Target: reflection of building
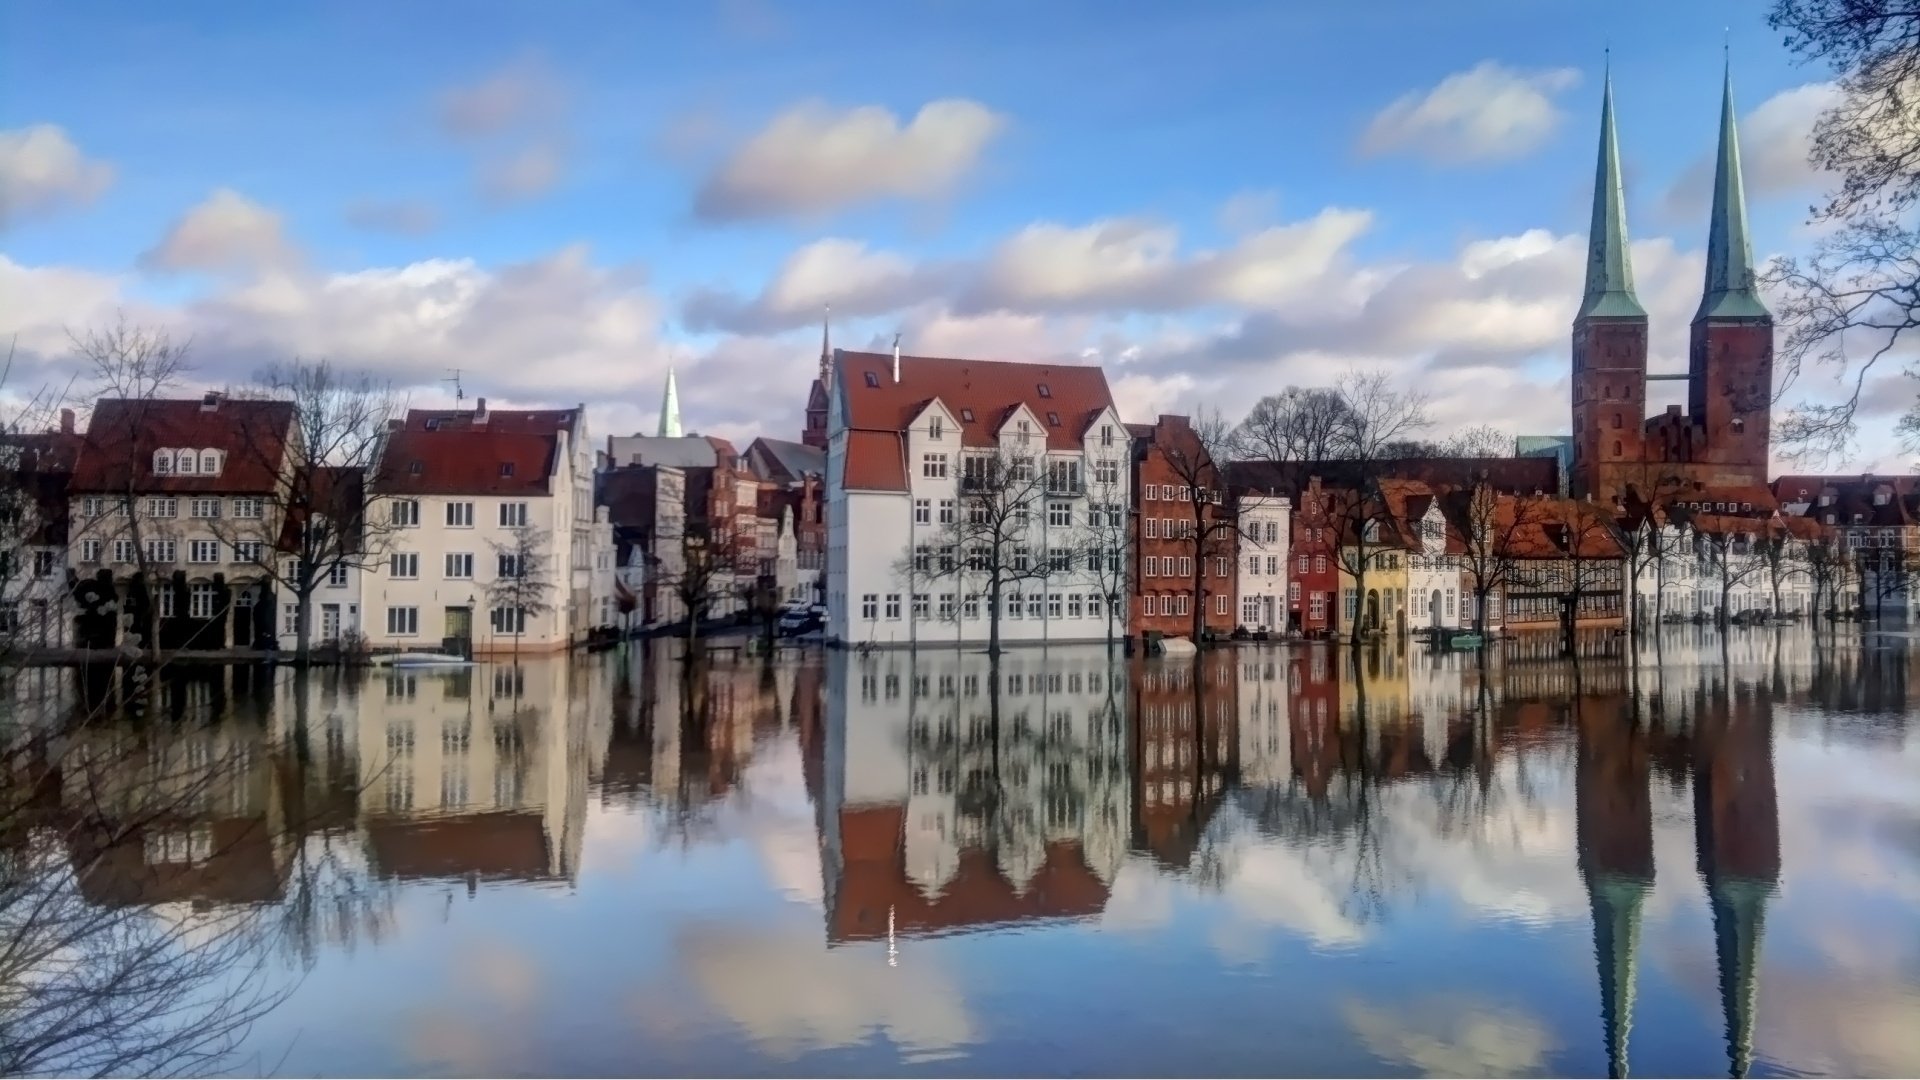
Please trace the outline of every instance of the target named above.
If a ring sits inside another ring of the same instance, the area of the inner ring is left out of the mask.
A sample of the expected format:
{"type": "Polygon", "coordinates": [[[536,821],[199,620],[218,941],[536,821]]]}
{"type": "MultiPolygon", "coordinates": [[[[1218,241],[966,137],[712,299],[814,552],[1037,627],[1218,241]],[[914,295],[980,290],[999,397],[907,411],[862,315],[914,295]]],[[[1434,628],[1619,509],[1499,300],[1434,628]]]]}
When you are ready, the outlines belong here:
{"type": "Polygon", "coordinates": [[[1772,756],[1772,700],[1769,687],[1739,682],[1729,687],[1702,688],[1704,702],[1695,723],[1694,790],[1697,856],[1712,908],[1720,993],[1732,1076],[1745,1076],[1750,1065],[1757,998],[1760,953],[1766,907],[1779,879],[1781,866],[1778,807],[1772,756]]]}
{"type": "Polygon", "coordinates": [[[1237,719],[1235,697],[1240,684],[1237,651],[1218,650],[1193,659],[1169,659],[1136,665],[1132,670],[1136,721],[1136,772],[1134,842],[1168,866],[1188,867],[1206,824],[1228,788],[1238,781],[1240,744],[1234,731],[1237,719]]]}
{"type": "Polygon", "coordinates": [[[581,720],[569,706],[570,664],[555,659],[516,664],[496,664],[451,671],[391,669],[372,675],[358,697],[357,737],[361,790],[361,820],[373,866],[383,875],[401,878],[454,878],[571,879],[577,873],[585,806],[588,760],[581,720]]]}
{"type": "Polygon", "coordinates": [[[1619,694],[1572,697],[1577,732],[1576,799],[1579,863],[1591,908],[1609,1076],[1622,1077],[1628,1074],[1628,1041],[1632,1023],[1642,911],[1653,884],[1654,868],[1649,756],[1645,738],[1619,694]]]}
{"type": "Polygon", "coordinates": [[[829,940],[843,942],[1040,918],[1088,916],[1101,911],[1125,850],[1127,789],[1125,678],[1103,649],[1058,650],[1003,658],[996,667],[982,654],[946,651],[861,657],[838,652],[828,657],[827,719],[819,801],[829,940]]]}

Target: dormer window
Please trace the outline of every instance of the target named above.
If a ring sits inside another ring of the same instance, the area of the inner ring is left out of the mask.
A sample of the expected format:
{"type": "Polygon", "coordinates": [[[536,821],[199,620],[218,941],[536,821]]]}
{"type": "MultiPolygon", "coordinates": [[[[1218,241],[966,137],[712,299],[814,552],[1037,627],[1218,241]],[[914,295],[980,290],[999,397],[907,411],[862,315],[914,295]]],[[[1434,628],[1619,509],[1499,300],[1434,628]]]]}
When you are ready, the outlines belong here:
{"type": "Polygon", "coordinates": [[[419,459],[410,461],[408,470],[410,475],[417,476],[421,475],[423,471],[423,463],[419,459]]]}
{"type": "Polygon", "coordinates": [[[1050,427],[1060,427],[1060,419],[1057,412],[1049,411],[1045,416],[1050,427]]]}
{"type": "Polygon", "coordinates": [[[869,371],[864,373],[864,377],[865,385],[870,388],[877,388],[879,384],[878,376],[876,372],[869,371]]]}
{"type": "Polygon", "coordinates": [[[1051,398],[1051,392],[1048,384],[1042,383],[1037,385],[1038,396],[1042,398],[1051,398]]]}
{"type": "Polygon", "coordinates": [[[191,450],[183,450],[178,452],[176,470],[180,475],[192,475],[198,473],[198,454],[191,450]]]}
{"type": "Polygon", "coordinates": [[[173,474],[174,456],[174,451],[164,449],[155,452],[153,458],[153,472],[157,475],[169,475],[173,474]]]}
{"type": "Polygon", "coordinates": [[[943,417],[935,416],[930,418],[928,426],[928,435],[930,440],[939,441],[943,439],[944,431],[943,417]]]}
{"type": "Polygon", "coordinates": [[[1885,506],[1888,501],[1888,493],[1884,490],[1875,491],[1873,503],[1876,506],[1885,506]]]}
{"type": "Polygon", "coordinates": [[[216,451],[203,451],[200,455],[200,472],[205,475],[218,475],[221,470],[221,454],[216,451]]]}
{"type": "Polygon", "coordinates": [[[515,465],[511,462],[502,462],[499,466],[499,476],[503,478],[509,478],[514,476],[515,470],[515,465]]]}

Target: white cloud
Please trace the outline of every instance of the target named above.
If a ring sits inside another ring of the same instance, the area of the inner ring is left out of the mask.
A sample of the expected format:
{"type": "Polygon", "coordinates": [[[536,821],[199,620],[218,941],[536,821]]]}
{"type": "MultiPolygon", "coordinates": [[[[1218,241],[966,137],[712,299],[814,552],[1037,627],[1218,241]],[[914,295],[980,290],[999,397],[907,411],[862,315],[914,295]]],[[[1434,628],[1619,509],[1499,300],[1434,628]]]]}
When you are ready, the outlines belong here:
{"type": "Polygon", "coordinates": [[[905,125],[885,106],[863,106],[840,112],[820,102],[804,103],[787,110],[733,151],[701,184],[695,198],[694,215],[706,221],[817,215],[876,199],[921,199],[945,194],[974,169],[989,142],[1005,128],[1005,118],[975,101],[945,98],[927,104],[905,125]]]}
{"type": "Polygon", "coordinates": [[[344,215],[347,222],[356,228],[412,236],[424,235],[437,229],[440,223],[440,212],[432,203],[416,200],[385,201],[368,199],[357,201],[349,205],[344,215]]]}
{"type": "Polygon", "coordinates": [[[831,304],[836,315],[843,318],[883,314],[913,305],[935,294],[942,283],[939,268],[917,266],[901,254],[871,250],[864,242],[841,238],[827,238],[807,244],[789,256],[758,295],[745,300],[723,290],[698,290],[683,304],[683,317],[690,328],[697,331],[720,328],[739,332],[768,332],[816,323],[822,318],[824,305],[831,304]]]}
{"type": "Polygon", "coordinates": [[[1489,60],[1469,70],[1449,75],[1430,91],[1415,91],[1400,97],[1375,116],[1360,139],[1360,151],[1369,156],[1405,152],[1447,164],[1508,159],[1526,154],[1546,141],[1564,116],[1554,103],[1554,96],[1578,84],[1579,72],[1566,68],[1524,73],[1489,60]]]}
{"type": "Polygon", "coordinates": [[[163,239],[140,256],[140,265],[149,270],[176,271],[253,271],[290,264],[296,256],[285,235],[281,215],[230,189],[218,189],[175,222],[163,239]]]}
{"type": "Polygon", "coordinates": [[[1341,1012],[1353,1034],[1378,1060],[1409,1067],[1422,1075],[1442,1077],[1494,1077],[1532,1075],[1547,1071],[1549,1055],[1560,1047],[1558,1039],[1540,1018],[1520,1010],[1461,998],[1433,996],[1394,1010],[1350,1000],[1341,1005],[1341,1012]]]}
{"type": "Polygon", "coordinates": [[[561,91],[546,66],[535,59],[523,57],[473,84],[452,88],[441,94],[436,111],[437,124],[445,134],[454,138],[473,139],[493,136],[550,120],[561,104],[561,91]]]}
{"type": "MultiPolygon", "coordinates": [[[[1841,93],[1833,84],[1824,82],[1799,86],[1776,93],[1738,121],[1743,182],[1750,199],[1817,192],[1827,184],[1829,175],[1813,167],[1808,158],[1813,128],[1819,116],[1839,102],[1841,93]]],[[[1704,224],[1695,220],[1709,208],[1716,155],[1716,126],[1708,126],[1709,116],[1703,113],[1700,128],[1702,149],[1666,192],[1663,207],[1669,214],[1696,226],[1704,224]]],[[[1711,122],[1717,125],[1717,112],[1711,122]]]]}
{"type": "Polygon", "coordinates": [[[483,161],[479,168],[478,182],[481,193],[490,200],[499,203],[530,199],[546,193],[558,184],[564,170],[564,148],[558,139],[548,139],[530,143],[510,153],[483,161]]]}
{"type": "Polygon", "coordinates": [[[48,123],[0,132],[0,229],[17,220],[47,214],[61,207],[87,205],[104,192],[115,179],[112,165],[86,157],[62,128],[48,123]]]}

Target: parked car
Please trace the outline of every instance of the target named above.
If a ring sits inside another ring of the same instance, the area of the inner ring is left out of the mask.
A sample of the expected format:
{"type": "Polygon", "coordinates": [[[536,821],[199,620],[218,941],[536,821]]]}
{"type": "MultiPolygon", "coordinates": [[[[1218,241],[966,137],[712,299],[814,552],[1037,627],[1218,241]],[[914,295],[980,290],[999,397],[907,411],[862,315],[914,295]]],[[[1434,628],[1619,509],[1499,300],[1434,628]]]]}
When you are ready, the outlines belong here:
{"type": "Polygon", "coordinates": [[[826,611],[823,605],[796,604],[789,605],[781,610],[778,621],[779,632],[784,636],[795,636],[824,629],[826,611]]]}

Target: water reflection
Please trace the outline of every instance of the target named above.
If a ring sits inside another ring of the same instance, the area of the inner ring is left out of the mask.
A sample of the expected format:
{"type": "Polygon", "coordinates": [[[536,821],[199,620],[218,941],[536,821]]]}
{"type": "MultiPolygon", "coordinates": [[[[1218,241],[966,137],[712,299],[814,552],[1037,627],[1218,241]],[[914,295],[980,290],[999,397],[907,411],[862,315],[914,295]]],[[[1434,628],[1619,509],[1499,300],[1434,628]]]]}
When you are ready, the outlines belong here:
{"type": "Polygon", "coordinates": [[[1799,630],[1748,631],[1725,641],[1686,627],[1630,656],[1623,638],[1586,639],[1578,663],[1525,647],[1487,658],[1414,649],[1238,648],[1186,660],[1125,661],[1097,649],[1010,653],[796,653],[774,662],[685,663],[671,646],[444,671],[265,673],[244,670],[138,688],[35,676],[15,680],[10,746],[15,866],[28,837],[54,837],[77,899],[92,910],[253,912],[275,962],[248,969],[289,1003],[261,1018],[248,1050],[281,1055],[294,1030],[360,1038],[298,1051],[295,1072],[632,1070],[881,1072],[959,1062],[958,1071],[1287,1072],[1895,1072],[1920,1068],[1920,1046],[1887,1033],[1920,1028],[1920,957],[1910,945],[1859,960],[1835,942],[1839,910],[1887,942],[1920,942],[1917,756],[1907,736],[1915,655],[1897,638],[1814,642],[1799,630]],[[445,967],[451,993],[479,956],[510,956],[521,990],[495,1025],[419,1012],[433,993],[401,973],[445,967]],[[1811,993],[1875,1004],[1820,1026],[1793,1004],[1811,993]],[[1201,1060],[1151,1033],[1174,1027],[1211,1033],[1201,1060]],[[604,1003],[638,997],[647,1020],[638,1029],[604,1003]],[[1077,1020],[1089,1009],[1128,1021],[1099,1035],[1077,1020]],[[1126,988],[1158,983],[1173,991],[1145,1004],[1126,988]]]}

